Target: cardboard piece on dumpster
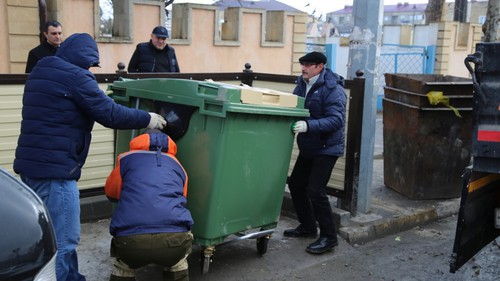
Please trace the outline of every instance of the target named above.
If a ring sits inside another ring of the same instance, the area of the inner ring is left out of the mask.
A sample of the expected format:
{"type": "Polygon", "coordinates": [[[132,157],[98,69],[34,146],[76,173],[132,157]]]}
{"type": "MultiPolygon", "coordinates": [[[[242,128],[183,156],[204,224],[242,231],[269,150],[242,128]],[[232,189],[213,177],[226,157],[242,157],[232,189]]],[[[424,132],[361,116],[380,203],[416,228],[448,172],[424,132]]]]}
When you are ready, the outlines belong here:
{"type": "Polygon", "coordinates": [[[283,92],[264,88],[257,88],[245,86],[240,86],[241,94],[240,98],[242,103],[252,104],[269,105],[279,106],[286,107],[297,107],[297,96],[290,93],[283,92]]]}
{"type": "Polygon", "coordinates": [[[227,84],[218,82],[214,82],[213,80],[204,80],[206,81],[215,83],[219,84],[223,84],[240,89],[240,102],[247,104],[268,105],[286,107],[296,108],[298,103],[297,96],[290,93],[266,88],[262,88],[252,87],[244,84],[240,85],[227,84]]]}

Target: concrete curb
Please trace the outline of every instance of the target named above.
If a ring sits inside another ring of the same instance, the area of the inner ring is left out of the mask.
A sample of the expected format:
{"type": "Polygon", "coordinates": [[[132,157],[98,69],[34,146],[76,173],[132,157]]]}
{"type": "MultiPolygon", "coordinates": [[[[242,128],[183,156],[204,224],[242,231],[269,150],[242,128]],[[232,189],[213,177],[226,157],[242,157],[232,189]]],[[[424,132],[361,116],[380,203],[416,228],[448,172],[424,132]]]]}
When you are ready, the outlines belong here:
{"type": "Polygon", "coordinates": [[[95,196],[83,198],[80,199],[80,206],[81,210],[80,219],[81,223],[86,222],[98,221],[96,220],[111,218],[113,210],[112,204],[105,195],[98,195],[100,196],[95,196]]]}
{"type": "Polygon", "coordinates": [[[346,239],[349,244],[360,244],[368,242],[390,235],[402,232],[413,228],[422,225],[448,217],[457,214],[459,209],[460,199],[450,200],[451,201],[440,202],[429,208],[419,209],[415,210],[413,213],[386,218],[375,221],[366,225],[362,224],[340,227],[339,231],[339,235],[346,239]]]}

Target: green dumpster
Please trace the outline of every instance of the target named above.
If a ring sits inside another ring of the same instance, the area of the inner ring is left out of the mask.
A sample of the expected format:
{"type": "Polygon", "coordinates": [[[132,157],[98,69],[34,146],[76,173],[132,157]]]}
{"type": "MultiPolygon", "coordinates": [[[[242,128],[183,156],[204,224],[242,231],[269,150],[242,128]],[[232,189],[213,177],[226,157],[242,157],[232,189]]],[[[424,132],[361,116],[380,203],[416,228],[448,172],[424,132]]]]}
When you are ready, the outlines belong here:
{"type": "MultiPolygon", "coordinates": [[[[291,95],[276,95],[247,88],[225,84],[180,79],[154,78],[138,80],[118,81],[109,86],[110,96],[117,102],[127,106],[157,112],[168,120],[167,132],[176,142],[178,146],[177,156],[189,175],[188,198],[188,208],[191,212],[195,223],[192,230],[195,244],[203,245],[206,261],[203,265],[203,272],[208,271],[208,266],[215,245],[225,243],[230,235],[237,235],[257,239],[257,249],[260,255],[265,253],[270,235],[278,223],[294,138],[291,128],[292,123],[309,115],[308,111],[303,109],[304,99],[291,95]],[[255,235],[247,233],[257,227],[264,236],[255,235]]],[[[116,138],[116,155],[128,150],[128,144],[132,137],[137,136],[137,131],[118,131],[116,138]]]]}

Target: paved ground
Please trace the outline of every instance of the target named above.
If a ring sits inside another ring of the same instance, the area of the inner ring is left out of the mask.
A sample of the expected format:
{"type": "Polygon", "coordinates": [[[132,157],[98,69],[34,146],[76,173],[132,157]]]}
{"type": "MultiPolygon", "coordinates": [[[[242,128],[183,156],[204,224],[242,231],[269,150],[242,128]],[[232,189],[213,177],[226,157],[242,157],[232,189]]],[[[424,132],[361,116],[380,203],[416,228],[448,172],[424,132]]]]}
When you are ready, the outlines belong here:
{"type": "MultiPolygon", "coordinates": [[[[296,280],[423,280],[466,280],[477,281],[496,280],[500,274],[500,239],[493,242],[455,274],[449,273],[449,260],[452,249],[456,220],[455,215],[426,225],[360,245],[352,245],[341,239],[338,247],[332,252],[322,255],[311,255],[303,250],[313,239],[295,239],[282,237],[282,230],[295,226],[296,221],[287,217],[282,217],[275,232],[270,240],[267,253],[260,258],[257,253],[255,240],[243,240],[217,247],[208,274],[202,275],[199,259],[200,247],[195,245],[189,259],[190,273],[190,280],[219,281],[259,281],[271,280],[275,281],[296,280]]],[[[93,223],[82,223],[82,241],[79,251],[81,273],[86,275],[88,280],[97,281],[108,280],[111,269],[111,262],[109,258],[109,242],[111,238],[107,232],[109,219],[93,223]]],[[[137,281],[158,281],[158,269],[154,267],[141,269],[137,281]]]]}

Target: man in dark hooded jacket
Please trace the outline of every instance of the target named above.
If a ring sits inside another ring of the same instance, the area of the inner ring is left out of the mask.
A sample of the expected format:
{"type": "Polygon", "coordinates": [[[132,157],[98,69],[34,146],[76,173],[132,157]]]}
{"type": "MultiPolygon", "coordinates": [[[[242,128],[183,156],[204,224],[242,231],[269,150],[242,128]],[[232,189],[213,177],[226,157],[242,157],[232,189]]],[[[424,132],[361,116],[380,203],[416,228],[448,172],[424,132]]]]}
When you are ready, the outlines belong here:
{"type": "Polygon", "coordinates": [[[167,124],[161,115],[123,106],[116,103],[100,89],[94,75],[88,69],[99,64],[99,56],[97,44],[89,34],[73,34],[64,41],[55,55],[42,58],[33,69],[26,82],[24,90],[21,129],[14,161],[14,171],[20,175],[21,179],[39,195],[48,208],[57,239],[58,253],[56,259],[56,272],[58,281],[75,280],[86,280],[78,271],[78,263],[76,250],[80,237],[80,214],[79,193],[77,182],[81,175],[81,170],[87,157],[91,140],[91,131],[96,121],[107,128],[119,129],[162,128],[167,124]]]}
{"type": "Polygon", "coordinates": [[[344,154],[344,139],[346,104],[346,95],[343,88],[344,82],[343,78],[324,66],[328,59],[320,52],[311,52],[300,58],[299,61],[302,67],[302,74],[298,79],[294,94],[305,98],[305,106],[309,111],[311,117],[295,122],[292,127],[293,132],[297,134],[297,142],[299,150],[299,154],[291,174],[288,184],[295,209],[300,225],[295,228],[283,231],[285,237],[298,237],[313,238],[317,237],[317,221],[320,231],[319,238],[307,247],[306,251],[313,254],[323,254],[338,245],[336,229],[330,204],[325,190],[331,174],[338,157],[344,154]]]}

